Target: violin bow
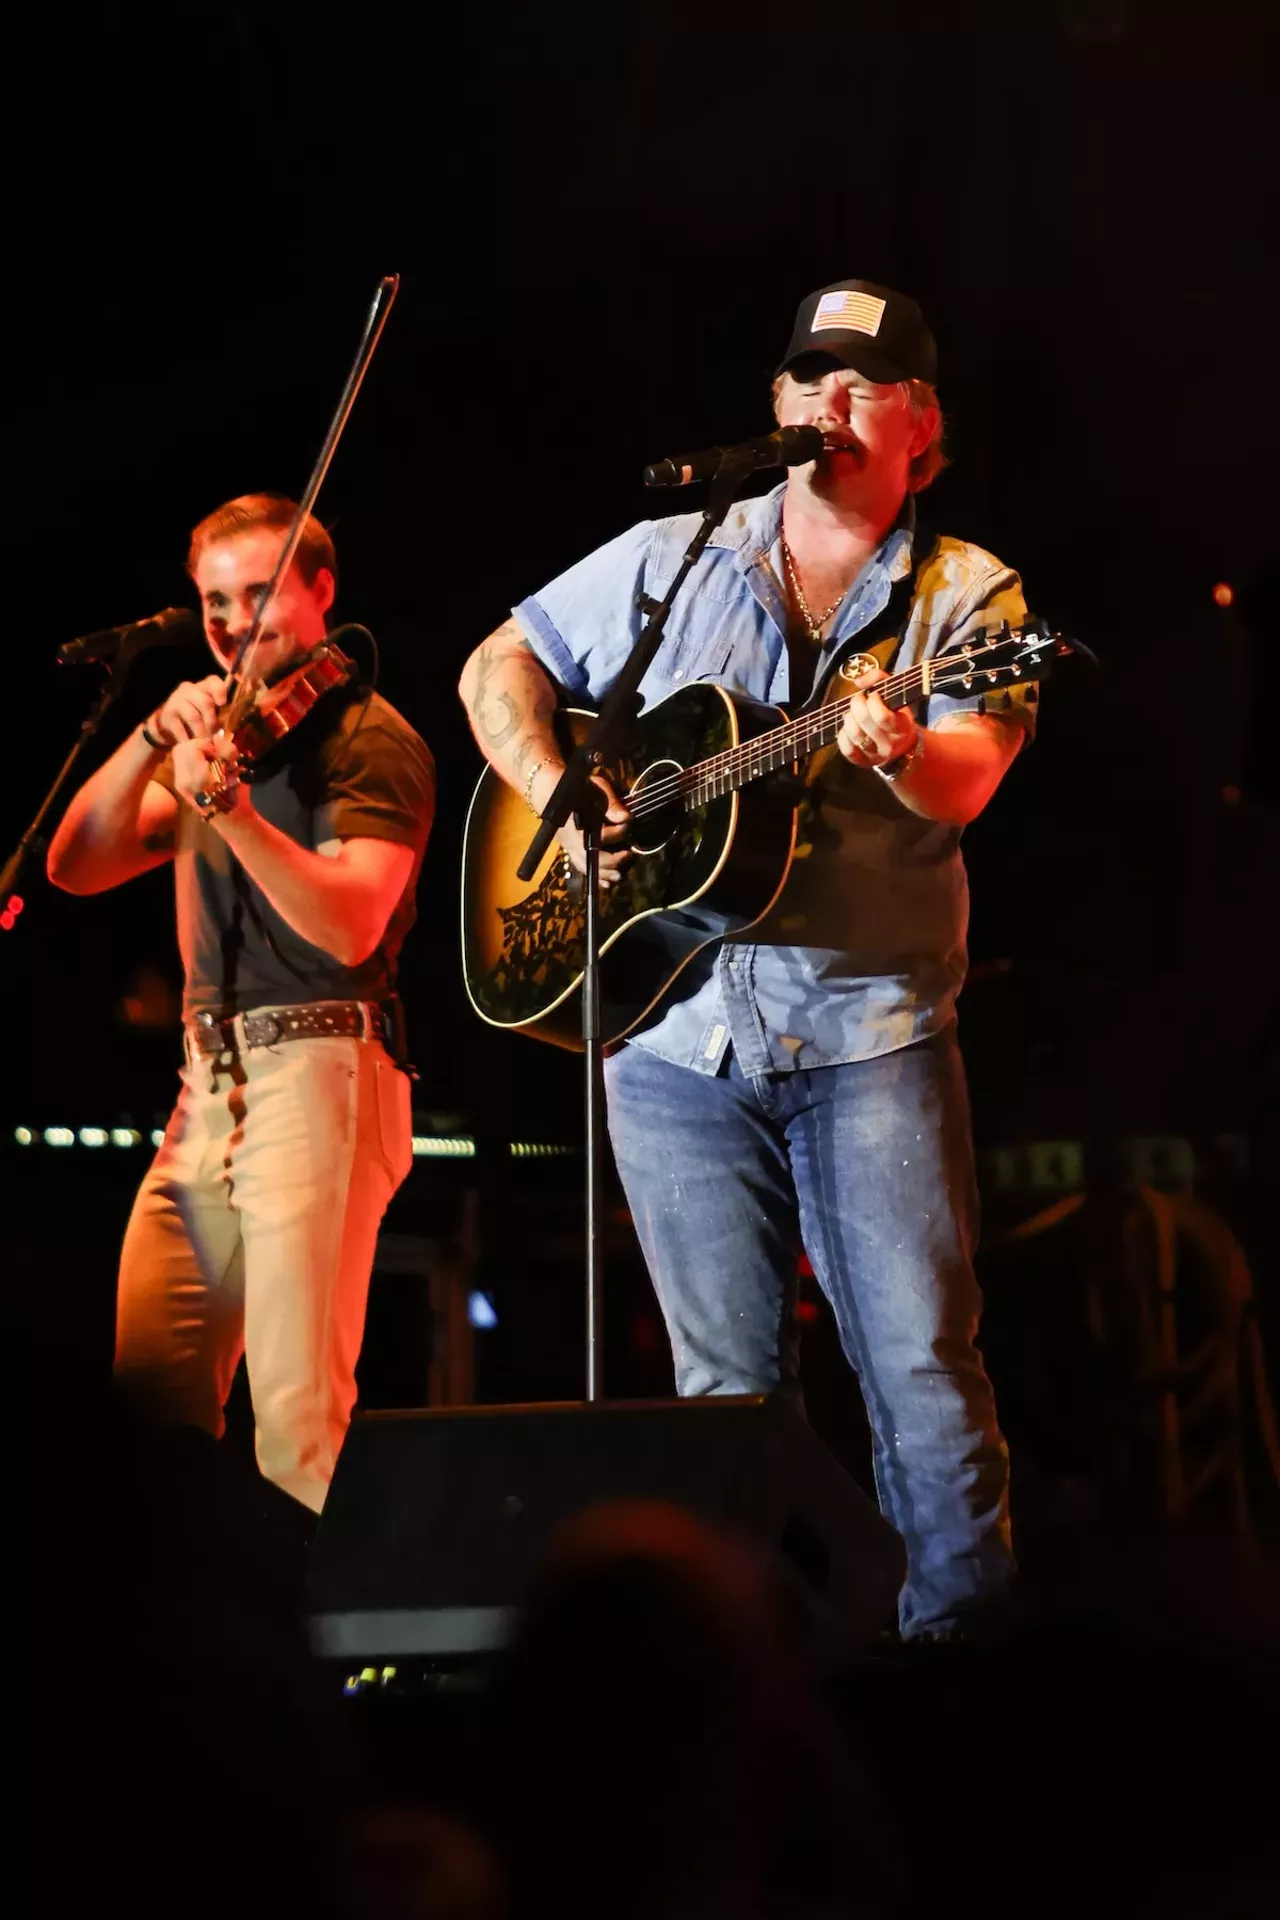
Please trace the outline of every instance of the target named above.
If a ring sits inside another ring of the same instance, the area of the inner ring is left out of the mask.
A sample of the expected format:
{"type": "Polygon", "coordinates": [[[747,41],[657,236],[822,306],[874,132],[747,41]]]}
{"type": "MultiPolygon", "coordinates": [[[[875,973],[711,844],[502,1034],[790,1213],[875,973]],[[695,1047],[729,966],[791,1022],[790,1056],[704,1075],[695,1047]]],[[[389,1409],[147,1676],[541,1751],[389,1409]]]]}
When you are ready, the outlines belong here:
{"type": "Polygon", "coordinates": [[[227,689],[240,682],[224,716],[222,732],[232,733],[253,698],[250,670],[260,637],[265,611],[293,561],[307,518],[319,493],[399,289],[399,274],[384,275],[376,290],[356,354],[327,433],[272,574],[249,629],[242,640],[227,675],[227,689]]]}

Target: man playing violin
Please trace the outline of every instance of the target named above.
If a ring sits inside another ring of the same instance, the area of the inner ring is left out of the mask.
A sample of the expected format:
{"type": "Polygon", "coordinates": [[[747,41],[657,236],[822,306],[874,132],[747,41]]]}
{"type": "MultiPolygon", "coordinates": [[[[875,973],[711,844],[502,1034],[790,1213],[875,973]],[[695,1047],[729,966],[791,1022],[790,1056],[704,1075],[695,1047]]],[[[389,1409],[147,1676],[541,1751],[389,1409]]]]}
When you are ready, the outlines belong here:
{"type": "MultiPolygon", "coordinates": [[[[320,1511],[350,1415],[377,1228],[411,1161],[410,1090],[395,983],[398,952],[415,915],[415,890],[434,810],[434,766],[425,744],[385,699],[354,680],[329,692],[241,779],[219,719],[228,694],[224,674],[181,684],[76,794],[51,844],[47,866],[54,883],[74,893],[97,893],[173,860],[179,944],[184,965],[184,1064],[178,1101],[126,1227],[119,1279],[116,1366],[163,1419],[222,1434],[223,1410],[241,1353],[246,1356],[261,1473],[309,1509],[320,1511]]],[[[293,503],[270,495],[247,495],[221,506],[194,529],[188,559],[210,648],[226,674],[254,623],[295,515],[293,503]]],[[[290,567],[263,608],[253,670],[266,684],[324,644],[337,579],[330,536],[309,517],[290,567]]]]}
{"type": "MultiPolygon", "coordinates": [[[[838,746],[809,762],[796,861],[766,921],[698,956],[650,1015],[606,1061],[609,1126],[619,1171],[671,1338],[681,1395],[797,1390],[797,1360],[789,1310],[801,1244],[828,1299],[867,1404],[880,1502],[908,1547],[899,1623],[905,1638],[948,1634],[1005,1586],[1012,1570],[1005,1449],[975,1338],[981,1304],[972,1265],[977,1213],[966,1092],[955,1032],[955,999],[964,974],[967,897],[959,834],[988,802],[1033,724],[1023,690],[989,712],[981,695],[891,710],[873,689],[886,670],[910,668],[1025,613],[1018,576],[977,546],[923,532],[914,499],[944,464],[934,344],[916,303],[890,289],[851,279],[807,296],[773,386],[778,424],[820,428],[824,452],[768,494],[733,506],[680,592],[641,691],[649,704],[696,680],[775,704],[848,697],[838,746]]],[[[699,522],[691,513],[632,527],[526,600],[468,660],[460,687],[481,750],[535,812],[544,807],[564,764],[552,721],[558,700],[593,706],[608,692],[638,636],[646,600],[663,597],[699,522]]],[[[609,806],[602,884],[612,886],[626,861],[626,809],[603,779],[609,806]]],[[[570,826],[560,838],[581,871],[581,836],[570,826]]]]}

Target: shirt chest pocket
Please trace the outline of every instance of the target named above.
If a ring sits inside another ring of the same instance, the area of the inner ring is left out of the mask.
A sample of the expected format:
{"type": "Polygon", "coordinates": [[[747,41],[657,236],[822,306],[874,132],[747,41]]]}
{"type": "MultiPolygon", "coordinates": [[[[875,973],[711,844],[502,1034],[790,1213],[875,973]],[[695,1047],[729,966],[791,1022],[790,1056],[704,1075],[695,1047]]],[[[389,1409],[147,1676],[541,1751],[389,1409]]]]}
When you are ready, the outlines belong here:
{"type": "Polygon", "coordinates": [[[739,602],[735,604],[701,593],[682,608],[679,599],[673,604],[661,647],[643,682],[650,701],[680,686],[700,682],[723,682],[727,677],[731,654],[750,652],[753,644],[752,621],[739,602]]]}

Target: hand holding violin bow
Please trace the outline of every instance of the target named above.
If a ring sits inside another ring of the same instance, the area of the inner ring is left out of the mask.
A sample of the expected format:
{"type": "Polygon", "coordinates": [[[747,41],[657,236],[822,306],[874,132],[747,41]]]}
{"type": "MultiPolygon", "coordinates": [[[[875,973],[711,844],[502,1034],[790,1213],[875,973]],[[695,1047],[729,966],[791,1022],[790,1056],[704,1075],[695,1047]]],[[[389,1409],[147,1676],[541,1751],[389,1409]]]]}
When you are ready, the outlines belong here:
{"type": "Polygon", "coordinates": [[[208,820],[251,806],[240,776],[305,717],[324,694],[354,677],[356,663],[330,638],[308,650],[301,661],[272,681],[243,679],[225,708],[218,703],[226,688],[218,678],[178,688],[157,717],[162,720],[171,704],[179,703],[173,720],[181,727],[192,710],[205,723],[204,732],[179,740],[173,748],[174,789],[208,820]]]}

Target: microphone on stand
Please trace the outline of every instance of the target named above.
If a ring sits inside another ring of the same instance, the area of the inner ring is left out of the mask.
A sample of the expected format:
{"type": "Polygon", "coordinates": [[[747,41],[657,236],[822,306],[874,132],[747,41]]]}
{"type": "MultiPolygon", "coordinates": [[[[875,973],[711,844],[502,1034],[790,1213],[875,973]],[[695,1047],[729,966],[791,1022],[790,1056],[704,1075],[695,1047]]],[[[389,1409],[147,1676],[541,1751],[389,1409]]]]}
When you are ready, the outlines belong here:
{"type": "Polygon", "coordinates": [[[813,426],[786,426],[766,435],[728,447],[712,447],[695,453],[681,454],[646,466],[643,475],[645,485],[651,487],[683,486],[704,478],[714,477],[723,465],[740,466],[743,470],[804,464],[820,457],[825,444],[822,432],[813,426]]]}
{"type": "Polygon", "coordinates": [[[68,641],[58,649],[59,664],[86,664],[113,660],[123,647],[129,646],[132,651],[139,651],[152,646],[180,644],[200,630],[198,617],[188,609],[169,607],[156,614],[134,622],[88,634],[68,641]]]}

